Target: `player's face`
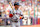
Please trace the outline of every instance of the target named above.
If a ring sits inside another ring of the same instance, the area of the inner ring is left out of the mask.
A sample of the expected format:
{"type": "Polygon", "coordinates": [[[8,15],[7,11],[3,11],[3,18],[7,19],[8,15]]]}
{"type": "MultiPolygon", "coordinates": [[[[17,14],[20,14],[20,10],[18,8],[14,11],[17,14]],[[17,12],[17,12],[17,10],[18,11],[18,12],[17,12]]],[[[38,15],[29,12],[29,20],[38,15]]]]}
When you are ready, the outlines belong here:
{"type": "Polygon", "coordinates": [[[15,8],[19,8],[19,5],[15,5],[15,8]]]}

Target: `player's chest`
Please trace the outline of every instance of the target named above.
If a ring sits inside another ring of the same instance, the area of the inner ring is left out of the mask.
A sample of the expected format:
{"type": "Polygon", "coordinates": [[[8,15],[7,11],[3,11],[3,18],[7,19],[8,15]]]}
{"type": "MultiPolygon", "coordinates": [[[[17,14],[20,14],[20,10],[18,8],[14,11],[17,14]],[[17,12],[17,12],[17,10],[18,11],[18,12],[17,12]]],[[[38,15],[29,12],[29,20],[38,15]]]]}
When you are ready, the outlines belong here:
{"type": "Polygon", "coordinates": [[[13,13],[17,15],[20,15],[21,12],[18,10],[14,10],[14,12],[13,13]]]}

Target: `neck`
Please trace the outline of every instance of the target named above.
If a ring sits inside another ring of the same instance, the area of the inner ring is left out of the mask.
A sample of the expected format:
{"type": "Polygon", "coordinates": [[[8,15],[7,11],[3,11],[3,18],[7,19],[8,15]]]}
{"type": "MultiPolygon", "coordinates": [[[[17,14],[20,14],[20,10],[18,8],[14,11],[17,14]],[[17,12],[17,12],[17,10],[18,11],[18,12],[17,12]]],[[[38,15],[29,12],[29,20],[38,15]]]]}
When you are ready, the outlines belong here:
{"type": "Polygon", "coordinates": [[[16,11],[18,8],[15,8],[16,11]]]}

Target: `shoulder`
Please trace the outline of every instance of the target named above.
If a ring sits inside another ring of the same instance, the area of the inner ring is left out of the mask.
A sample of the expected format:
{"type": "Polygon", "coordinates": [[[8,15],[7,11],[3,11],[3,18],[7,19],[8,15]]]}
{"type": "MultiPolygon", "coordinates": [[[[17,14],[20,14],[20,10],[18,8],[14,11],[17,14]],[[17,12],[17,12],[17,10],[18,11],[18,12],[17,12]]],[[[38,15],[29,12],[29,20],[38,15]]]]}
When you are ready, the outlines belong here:
{"type": "Polygon", "coordinates": [[[19,8],[18,10],[21,12],[21,10],[19,8]]]}

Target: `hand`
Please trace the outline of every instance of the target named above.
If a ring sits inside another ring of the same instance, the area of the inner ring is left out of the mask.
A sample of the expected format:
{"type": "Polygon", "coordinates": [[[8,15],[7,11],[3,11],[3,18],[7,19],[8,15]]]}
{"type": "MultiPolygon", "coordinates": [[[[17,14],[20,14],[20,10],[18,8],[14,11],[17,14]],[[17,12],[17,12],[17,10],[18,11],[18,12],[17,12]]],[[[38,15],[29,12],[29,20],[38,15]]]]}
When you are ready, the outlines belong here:
{"type": "Polygon", "coordinates": [[[13,14],[9,14],[9,17],[13,17],[13,14]]]}

